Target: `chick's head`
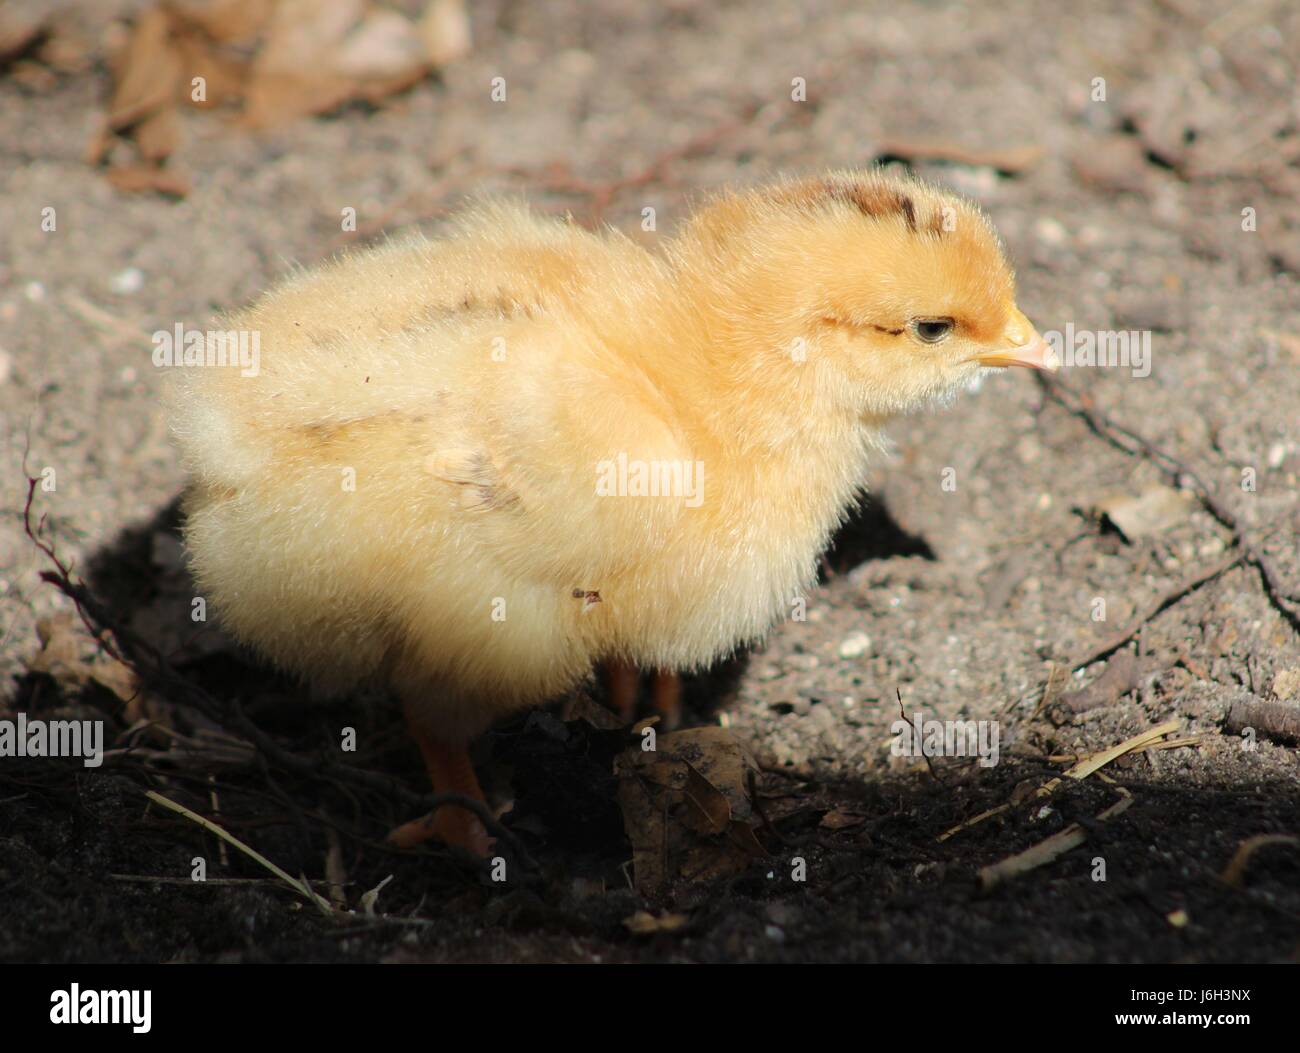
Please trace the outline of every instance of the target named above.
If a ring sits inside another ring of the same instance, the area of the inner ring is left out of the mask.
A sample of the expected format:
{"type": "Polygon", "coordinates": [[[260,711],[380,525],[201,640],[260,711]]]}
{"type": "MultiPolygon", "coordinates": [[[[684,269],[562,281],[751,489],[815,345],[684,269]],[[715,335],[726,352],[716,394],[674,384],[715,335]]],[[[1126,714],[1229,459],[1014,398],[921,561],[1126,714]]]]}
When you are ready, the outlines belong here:
{"type": "MultiPolygon", "coordinates": [[[[732,299],[740,313],[777,334],[776,344],[796,363],[788,377],[809,379],[837,402],[868,418],[885,418],[949,399],[974,383],[984,371],[1013,365],[1054,371],[1059,364],[1053,351],[1016,305],[1014,276],[994,227],[975,205],[917,180],[873,171],[837,173],[820,179],[784,184],[750,204],[749,266],[732,299]]],[[[739,226],[743,202],[731,203],[731,222],[739,226]]],[[[729,246],[719,238],[715,250],[721,258],[729,246]]]]}

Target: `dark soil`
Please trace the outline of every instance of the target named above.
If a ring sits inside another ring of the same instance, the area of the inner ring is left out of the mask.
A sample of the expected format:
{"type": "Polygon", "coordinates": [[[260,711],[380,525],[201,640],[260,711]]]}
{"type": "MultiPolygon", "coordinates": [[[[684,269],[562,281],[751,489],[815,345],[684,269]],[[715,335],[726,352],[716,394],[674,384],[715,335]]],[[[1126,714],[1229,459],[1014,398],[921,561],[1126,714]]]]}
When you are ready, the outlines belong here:
{"type": "MultiPolygon", "coordinates": [[[[515,4],[474,4],[474,53],[399,98],[254,137],[211,114],[186,114],[183,156],[195,188],[184,200],[118,193],[80,158],[106,89],[104,66],[36,88],[1,77],[0,405],[4,435],[0,552],[0,716],[105,719],[109,747],[137,747],[91,770],[74,761],[0,760],[0,961],[569,961],[1256,962],[1300,959],[1300,847],[1260,847],[1235,881],[1224,876],[1242,843],[1261,834],[1300,834],[1300,757],[1284,728],[1239,734],[1229,710],[1266,703],[1300,711],[1299,596],[1300,304],[1300,135],[1294,103],[1300,12],[1283,4],[1230,8],[1207,2],[1069,5],[825,4],[515,4]],[[805,619],[780,626],[764,647],[688,683],[690,723],[723,722],[756,753],[764,857],[733,877],[644,898],[631,890],[611,766],[627,735],[557,716],[573,698],[495,731],[480,745],[479,768],[536,868],[509,853],[507,882],[441,848],[402,853],[383,844],[384,831],[411,816],[408,800],[243,753],[158,758],[167,743],[134,723],[146,717],[211,746],[216,725],[184,691],[154,688],[130,703],[83,674],[97,648],[78,624],[73,662],[41,672],[36,624],[72,606],[39,572],[54,569],[23,531],[26,472],[57,469],[58,489],[37,493],[33,518],[116,623],[167,653],[183,678],[302,758],[338,760],[337,727],[356,727],[361,748],[343,759],[421,793],[424,774],[390,700],[365,697],[309,709],[300,688],[235,651],[216,631],[188,640],[190,586],[176,557],[181,473],[166,439],[147,333],[242,304],[294,262],[311,263],[351,242],[438,218],[479,189],[525,192],[537,206],[634,229],[648,204],[668,231],[703,187],[898,157],[984,203],[1018,264],[1022,306],[1041,328],[1150,332],[1153,370],[1065,369],[1068,390],[1194,470],[1239,525],[1238,537],[1199,499],[1151,532],[1127,538],[1093,512],[1110,495],[1192,482],[1117,432],[1094,428],[1028,377],[1005,375],[944,413],[902,421],[868,483],[872,497],[837,539],[805,619]],[[331,851],[350,906],[377,885],[380,919],[327,919],[244,855],[143,796],[149,788],[212,818],[295,877],[323,880],[331,851]],[[894,757],[889,748],[901,705],[910,718],[1000,720],[1000,763],[894,757]],[[1095,680],[1107,661],[1071,666],[1237,549],[1244,560],[1175,597],[1114,650],[1142,658],[1144,674],[1086,711],[1062,715],[1060,697],[1095,680]],[[1175,717],[1185,746],[1130,754],[1039,799],[1025,797],[1073,763],[1175,717]],[[1088,840],[1056,860],[982,892],[978,871],[1079,823],[1088,840]],[[938,162],[918,139],[981,152],[1040,146],[1033,164],[938,162]],[[623,923],[639,910],[686,917],[674,930],[634,936],[623,923]],[[487,85],[498,74],[511,82],[508,106],[491,103],[487,85]],[[944,831],[1002,804],[1011,807],[942,841],[944,831]],[[362,234],[339,234],[338,214],[356,206],[362,234]],[[58,207],[58,235],[39,231],[44,206],[58,207]],[[1133,804],[1108,822],[1094,818],[1128,793],[1133,804]],[[808,78],[808,102],[790,101],[791,78],[808,78]],[[131,266],[143,272],[139,289],[112,282],[131,266]],[[196,856],[206,860],[208,884],[189,882],[196,856]],[[1270,598],[1259,562],[1281,583],[1270,598]]],[[[91,39],[136,3],[69,5],[91,39]]]]}

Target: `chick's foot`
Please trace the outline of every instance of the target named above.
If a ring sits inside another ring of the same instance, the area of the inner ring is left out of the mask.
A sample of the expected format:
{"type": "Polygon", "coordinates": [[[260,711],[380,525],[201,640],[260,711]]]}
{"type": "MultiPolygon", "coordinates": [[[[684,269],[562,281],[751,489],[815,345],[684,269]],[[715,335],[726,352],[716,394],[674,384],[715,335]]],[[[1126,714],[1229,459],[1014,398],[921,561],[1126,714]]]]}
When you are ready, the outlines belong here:
{"type": "Polygon", "coordinates": [[[462,848],[476,856],[485,858],[489,855],[493,842],[477,817],[464,809],[451,806],[444,806],[433,813],[406,823],[392,830],[387,836],[387,841],[400,848],[410,848],[429,840],[440,840],[449,845],[462,848]]]}
{"type": "MultiPolygon", "coordinates": [[[[398,847],[409,848],[431,839],[439,839],[449,845],[460,847],[479,857],[487,857],[493,844],[479,818],[468,810],[452,805],[444,805],[427,815],[403,824],[389,833],[388,840],[398,847]]],[[[481,802],[485,800],[473,768],[466,745],[451,745],[428,734],[412,720],[411,731],[421,749],[435,793],[457,793],[481,802]]]]}

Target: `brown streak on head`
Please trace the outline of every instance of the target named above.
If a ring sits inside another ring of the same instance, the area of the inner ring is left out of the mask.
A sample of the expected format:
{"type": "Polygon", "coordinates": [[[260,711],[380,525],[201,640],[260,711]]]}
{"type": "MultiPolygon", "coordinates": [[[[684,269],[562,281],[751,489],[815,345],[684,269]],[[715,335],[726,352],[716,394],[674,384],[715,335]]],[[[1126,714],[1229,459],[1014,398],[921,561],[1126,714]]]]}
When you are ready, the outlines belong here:
{"type": "Polygon", "coordinates": [[[788,188],[781,197],[792,204],[815,207],[832,201],[850,205],[869,218],[880,218],[896,215],[903,217],[910,231],[918,230],[915,204],[908,194],[890,188],[842,180],[823,180],[788,188]]]}
{"type": "Polygon", "coordinates": [[[899,202],[906,219],[909,230],[915,232],[917,228],[915,210],[912,199],[906,195],[900,193],[899,198],[899,202]]]}

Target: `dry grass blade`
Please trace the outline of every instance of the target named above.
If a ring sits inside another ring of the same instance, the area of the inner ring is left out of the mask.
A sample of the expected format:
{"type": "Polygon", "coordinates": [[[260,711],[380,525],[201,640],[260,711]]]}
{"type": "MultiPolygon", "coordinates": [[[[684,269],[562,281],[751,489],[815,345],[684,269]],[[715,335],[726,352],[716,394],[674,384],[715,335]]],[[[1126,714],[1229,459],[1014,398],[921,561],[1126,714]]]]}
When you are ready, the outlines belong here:
{"type": "Polygon", "coordinates": [[[292,889],[312,903],[327,916],[333,916],[333,911],[326,900],[318,895],[303,881],[295,879],[250,846],[204,817],[154,791],[146,791],[146,796],[151,800],[191,820],[248,856],[272,873],[292,889]]]}
{"type": "Polygon", "coordinates": [[[1100,753],[1094,754],[1080,761],[1064,773],[1064,777],[1081,780],[1127,753],[1146,746],[1177,730],[1180,724],[1179,719],[1173,718],[1100,753]]]}
{"type": "MultiPolygon", "coordinates": [[[[1158,747],[1160,739],[1178,729],[1180,721],[1174,717],[1115,746],[1080,760],[1064,773],[1039,787],[1032,796],[1036,799],[1050,795],[1060,784],[1063,778],[1084,779],[1127,753],[1158,747]]],[[[1005,803],[982,813],[947,830],[936,839],[942,843],[960,832],[1008,810],[1012,804],[1005,803]]],[[[1167,746],[1192,744],[1195,740],[1186,738],[1163,744],[1167,746]]]]}
{"type": "MultiPolygon", "coordinates": [[[[1052,862],[1069,851],[1083,844],[1087,839],[1087,833],[1078,823],[1070,826],[1026,850],[980,870],[979,877],[982,890],[987,891],[1004,881],[1052,862]]],[[[1095,818],[1097,822],[1104,822],[1126,811],[1134,801],[1132,795],[1122,787],[1116,787],[1122,796],[1119,801],[1099,813],[1095,818]]]]}
{"type": "Polygon", "coordinates": [[[1286,834],[1265,834],[1248,838],[1240,844],[1222,875],[1222,881],[1235,887],[1241,887],[1246,869],[1252,856],[1261,848],[1273,845],[1285,845],[1300,846],[1300,837],[1286,834]]]}

